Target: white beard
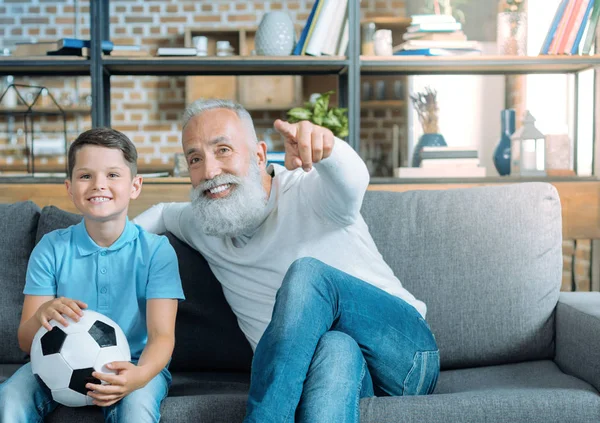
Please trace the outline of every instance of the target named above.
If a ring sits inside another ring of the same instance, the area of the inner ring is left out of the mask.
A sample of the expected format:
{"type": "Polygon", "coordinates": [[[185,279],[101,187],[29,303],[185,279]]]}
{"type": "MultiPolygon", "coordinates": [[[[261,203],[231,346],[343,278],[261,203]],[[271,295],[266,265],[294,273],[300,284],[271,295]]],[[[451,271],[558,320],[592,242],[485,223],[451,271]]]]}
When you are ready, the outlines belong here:
{"type": "Polygon", "coordinates": [[[204,233],[213,236],[220,236],[235,237],[246,234],[252,234],[264,220],[267,214],[267,193],[262,185],[260,169],[255,158],[251,158],[248,175],[244,177],[240,177],[230,174],[223,174],[204,182],[192,190],[190,194],[196,227],[204,233]],[[214,199],[209,198],[203,193],[208,189],[210,189],[223,184],[231,184],[231,191],[226,197],[214,199]]]}

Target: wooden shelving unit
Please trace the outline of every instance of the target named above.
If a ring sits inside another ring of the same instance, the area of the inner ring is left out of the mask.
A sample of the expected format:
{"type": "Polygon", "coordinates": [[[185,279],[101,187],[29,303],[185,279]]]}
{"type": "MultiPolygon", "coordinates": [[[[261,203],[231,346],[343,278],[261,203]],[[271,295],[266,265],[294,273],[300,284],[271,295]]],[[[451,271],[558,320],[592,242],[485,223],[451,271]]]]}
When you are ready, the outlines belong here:
{"type": "Polygon", "coordinates": [[[504,74],[547,74],[574,73],[600,66],[600,55],[592,56],[484,56],[474,55],[472,56],[446,56],[436,57],[414,56],[397,56],[391,57],[369,56],[360,56],[361,74],[366,75],[386,75],[393,74],[397,75],[450,74],[504,74]]]}
{"type": "Polygon", "coordinates": [[[0,56],[0,75],[29,76],[55,76],[59,77],[66,76],[89,76],[91,62],[87,58],[68,56],[42,56],[28,57],[0,56]]]}
{"type": "Polygon", "coordinates": [[[325,57],[291,56],[282,57],[262,56],[196,57],[142,57],[128,58],[118,57],[112,58],[107,56],[103,61],[104,67],[113,75],[251,75],[285,75],[296,74],[300,75],[337,74],[345,73],[349,63],[346,57],[325,57]]]}

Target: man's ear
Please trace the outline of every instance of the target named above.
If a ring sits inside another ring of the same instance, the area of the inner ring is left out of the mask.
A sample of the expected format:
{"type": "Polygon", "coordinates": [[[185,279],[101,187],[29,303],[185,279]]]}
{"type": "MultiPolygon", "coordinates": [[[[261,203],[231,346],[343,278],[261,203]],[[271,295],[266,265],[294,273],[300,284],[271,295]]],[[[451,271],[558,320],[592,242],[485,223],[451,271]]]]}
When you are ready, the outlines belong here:
{"type": "Polygon", "coordinates": [[[267,159],[267,144],[263,141],[259,141],[256,148],[257,160],[258,165],[263,168],[266,167],[267,159]]]}
{"type": "Polygon", "coordinates": [[[133,177],[131,189],[130,199],[136,199],[140,196],[143,180],[142,176],[137,175],[133,177]]]}

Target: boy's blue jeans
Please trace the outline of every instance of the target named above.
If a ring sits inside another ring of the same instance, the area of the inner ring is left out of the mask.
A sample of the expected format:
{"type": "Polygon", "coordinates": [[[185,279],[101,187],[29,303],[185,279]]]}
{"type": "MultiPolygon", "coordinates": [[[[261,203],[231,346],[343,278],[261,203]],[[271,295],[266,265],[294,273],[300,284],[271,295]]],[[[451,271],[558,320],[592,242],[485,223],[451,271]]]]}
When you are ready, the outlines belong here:
{"type": "MultiPolygon", "coordinates": [[[[52,399],[50,391],[39,383],[32,372],[30,362],[23,366],[5,382],[0,385],[0,422],[23,423],[35,423],[44,421],[44,417],[51,413],[59,404],[52,399]]],[[[133,392],[125,397],[120,401],[108,407],[101,407],[105,421],[109,423],[126,422],[158,422],[160,418],[160,407],[161,403],[167,395],[171,380],[170,372],[165,368],[144,387],[133,392]]]]}
{"type": "Polygon", "coordinates": [[[354,277],[312,258],[303,258],[294,262],[288,271],[278,292],[271,322],[257,346],[253,360],[250,390],[245,423],[295,422],[359,422],[359,401],[361,397],[373,396],[374,388],[379,395],[417,395],[433,393],[439,373],[439,353],[435,340],[428,325],[416,309],[404,301],[354,277]]]}

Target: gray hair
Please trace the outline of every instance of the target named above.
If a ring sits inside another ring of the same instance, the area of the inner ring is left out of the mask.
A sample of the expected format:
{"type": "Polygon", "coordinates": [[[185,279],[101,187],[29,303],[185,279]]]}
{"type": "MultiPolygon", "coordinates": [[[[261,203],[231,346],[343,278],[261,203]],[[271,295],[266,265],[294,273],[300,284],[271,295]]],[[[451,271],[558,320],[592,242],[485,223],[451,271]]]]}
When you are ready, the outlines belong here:
{"type": "Polygon", "coordinates": [[[191,119],[203,113],[203,112],[215,109],[226,109],[231,110],[236,113],[236,114],[246,126],[255,143],[259,142],[258,141],[252,118],[247,110],[240,104],[229,100],[221,99],[199,99],[190,104],[184,111],[182,119],[182,130],[184,129],[191,119]]]}

